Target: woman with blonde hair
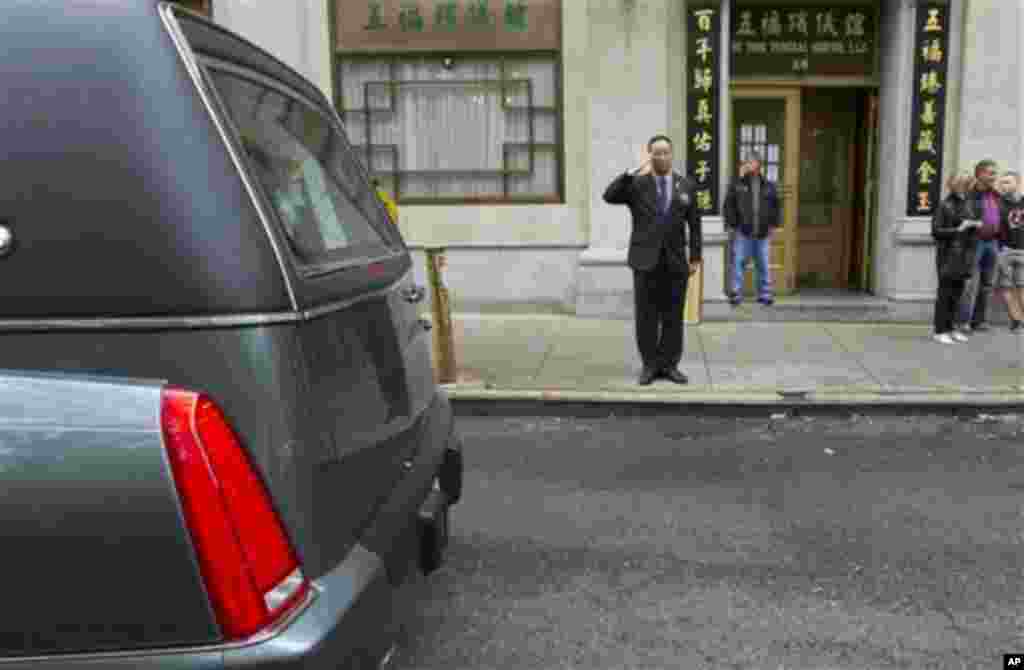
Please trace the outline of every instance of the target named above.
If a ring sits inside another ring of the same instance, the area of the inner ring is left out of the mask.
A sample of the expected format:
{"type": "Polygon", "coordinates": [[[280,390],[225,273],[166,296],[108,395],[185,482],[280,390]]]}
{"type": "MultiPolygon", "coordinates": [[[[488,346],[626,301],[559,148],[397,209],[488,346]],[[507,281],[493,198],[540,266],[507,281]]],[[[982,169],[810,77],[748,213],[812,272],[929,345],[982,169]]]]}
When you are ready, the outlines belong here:
{"type": "Polygon", "coordinates": [[[935,307],[933,340],[945,344],[968,341],[967,335],[954,330],[954,317],[967,280],[969,279],[975,262],[977,229],[980,224],[968,206],[967,195],[974,186],[974,178],[964,171],[950,177],[946,184],[947,194],[933,214],[932,235],[936,242],[936,266],[938,277],[938,287],[935,307]]]}

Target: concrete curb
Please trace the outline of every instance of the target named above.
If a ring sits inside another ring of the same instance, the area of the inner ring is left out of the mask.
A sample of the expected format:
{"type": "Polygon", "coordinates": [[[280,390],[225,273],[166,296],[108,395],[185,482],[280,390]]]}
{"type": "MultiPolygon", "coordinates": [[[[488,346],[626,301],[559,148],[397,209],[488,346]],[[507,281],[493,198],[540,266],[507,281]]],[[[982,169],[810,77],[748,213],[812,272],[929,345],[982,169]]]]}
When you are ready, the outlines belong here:
{"type": "Polygon", "coordinates": [[[824,392],[806,391],[711,392],[701,391],[647,392],[543,390],[527,389],[489,389],[482,386],[441,385],[451,400],[500,401],[585,402],[590,403],[655,403],[671,405],[706,404],[788,404],[796,405],[875,404],[900,404],[925,402],[950,405],[1004,403],[1024,405],[1024,391],[1007,389],[970,391],[937,389],[889,389],[873,392],[824,392]]]}
{"type": "Polygon", "coordinates": [[[696,410],[732,414],[776,412],[797,413],[934,413],[975,414],[987,411],[997,412],[1024,411],[1024,392],[999,389],[968,392],[937,389],[890,389],[868,393],[812,392],[803,398],[765,392],[627,392],[488,389],[475,385],[469,388],[457,384],[443,387],[457,413],[464,415],[566,415],[586,417],[613,414],[662,414],[696,410]]]}

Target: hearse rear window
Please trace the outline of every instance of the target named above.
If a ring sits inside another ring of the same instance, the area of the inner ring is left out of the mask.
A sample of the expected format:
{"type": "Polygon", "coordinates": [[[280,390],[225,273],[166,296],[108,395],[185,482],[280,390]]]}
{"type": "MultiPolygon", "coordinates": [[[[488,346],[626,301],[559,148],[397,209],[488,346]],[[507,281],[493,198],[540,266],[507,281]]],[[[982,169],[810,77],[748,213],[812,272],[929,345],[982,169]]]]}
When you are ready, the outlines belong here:
{"type": "Polygon", "coordinates": [[[240,134],[252,167],[277,211],[296,256],[307,265],[320,265],[356,259],[373,259],[397,251],[396,238],[380,228],[389,225],[348,144],[323,115],[304,102],[281,93],[277,90],[234,74],[211,68],[210,75],[240,134]]]}

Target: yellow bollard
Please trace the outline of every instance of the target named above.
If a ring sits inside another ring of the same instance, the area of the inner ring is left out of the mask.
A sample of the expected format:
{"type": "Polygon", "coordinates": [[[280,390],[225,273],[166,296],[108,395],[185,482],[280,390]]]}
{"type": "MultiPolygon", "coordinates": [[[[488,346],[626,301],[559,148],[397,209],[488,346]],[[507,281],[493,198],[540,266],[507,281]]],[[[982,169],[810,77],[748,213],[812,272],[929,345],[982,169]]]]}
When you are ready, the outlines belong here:
{"type": "Polygon", "coordinates": [[[457,382],[457,369],[454,349],[449,292],[443,284],[443,270],[446,264],[444,248],[426,248],[428,279],[431,291],[434,329],[433,346],[434,351],[435,375],[438,383],[444,384],[457,382]]]}
{"type": "Polygon", "coordinates": [[[387,192],[379,186],[379,181],[373,178],[372,182],[377,195],[385,206],[393,224],[398,225],[398,211],[397,206],[393,199],[389,196],[387,192]]]}
{"type": "Polygon", "coordinates": [[[687,295],[684,307],[684,323],[691,325],[696,325],[700,324],[702,320],[703,296],[703,263],[698,266],[695,273],[688,278],[687,295]]]}

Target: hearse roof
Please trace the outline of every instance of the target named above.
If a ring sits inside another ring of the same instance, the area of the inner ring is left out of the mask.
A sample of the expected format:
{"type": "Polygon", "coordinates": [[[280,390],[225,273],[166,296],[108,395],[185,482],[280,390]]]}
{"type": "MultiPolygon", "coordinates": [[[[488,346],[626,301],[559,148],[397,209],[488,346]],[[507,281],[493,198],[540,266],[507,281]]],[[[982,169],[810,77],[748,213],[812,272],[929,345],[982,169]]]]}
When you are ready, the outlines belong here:
{"type": "MultiPolygon", "coordinates": [[[[0,221],[14,232],[14,251],[0,260],[0,319],[155,317],[201,316],[288,311],[294,307],[281,260],[163,22],[158,3],[134,0],[19,0],[5,3],[0,35],[5,55],[0,61],[0,110],[0,221]]],[[[181,19],[195,48],[276,76],[317,101],[324,100],[317,90],[283,64],[225,31],[193,19],[181,19]]]]}

